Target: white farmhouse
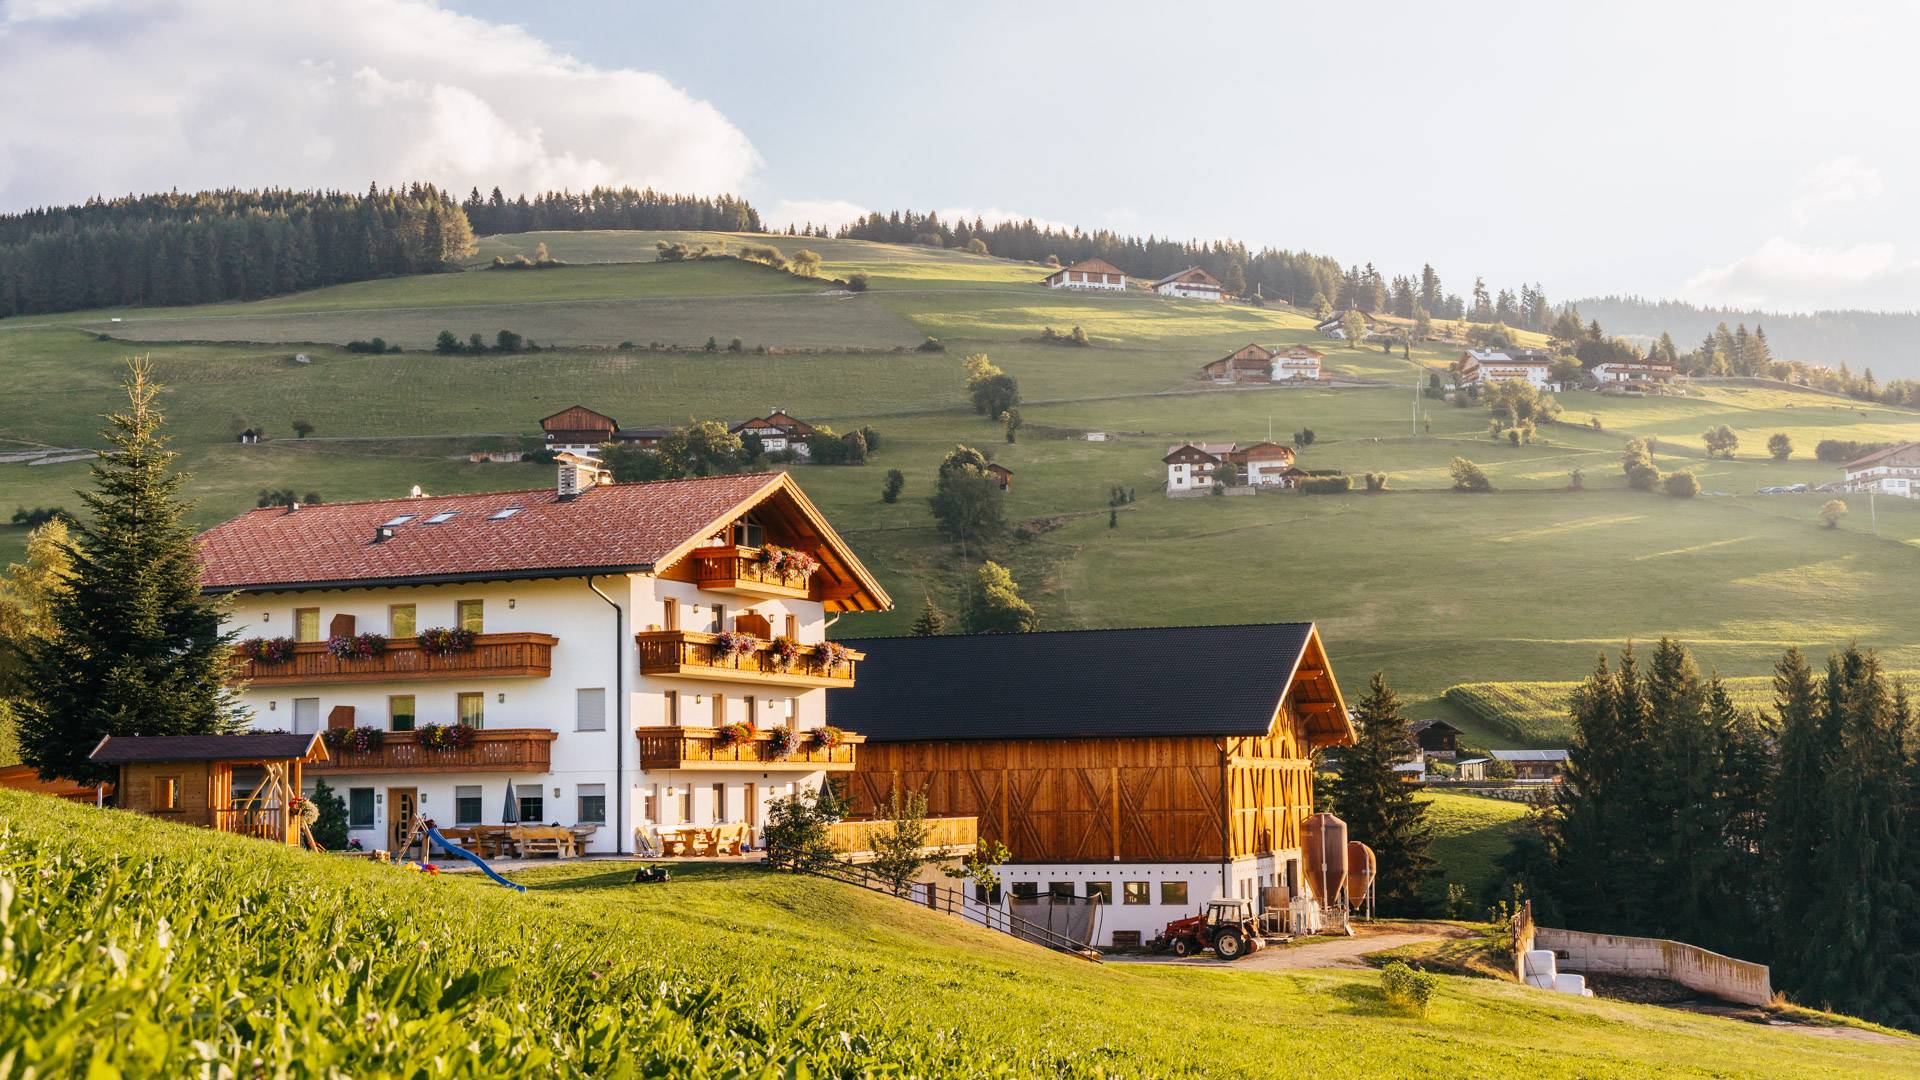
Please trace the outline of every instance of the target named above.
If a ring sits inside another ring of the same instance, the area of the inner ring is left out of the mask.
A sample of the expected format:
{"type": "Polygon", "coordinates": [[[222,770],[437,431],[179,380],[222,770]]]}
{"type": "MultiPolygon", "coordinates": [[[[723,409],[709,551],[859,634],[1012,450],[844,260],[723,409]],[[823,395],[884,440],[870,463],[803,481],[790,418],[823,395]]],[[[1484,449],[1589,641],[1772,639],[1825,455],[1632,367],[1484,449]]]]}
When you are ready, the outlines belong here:
{"type": "Polygon", "coordinates": [[[1042,281],[1047,287],[1077,289],[1117,291],[1126,291],[1126,274],[1103,259],[1092,258],[1052,272],[1042,281]]]}
{"type": "Polygon", "coordinates": [[[747,420],[734,425],[729,429],[731,433],[742,436],[751,435],[759,438],[764,450],[769,453],[781,453],[789,450],[800,460],[810,459],[810,445],[806,439],[816,431],[813,426],[778,409],[774,409],[766,416],[747,420]]]}
{"type": "Polygon", "coordinates": [[[1305,345],[1295,345],[1281,349],[1276,349],[1272,358],[1271,381],[1278,382],[1302,380],[1311,381],[1320,379],[1323,354],[1305,345]]]}
{"type": "Polygon", "coordinates": [[[1854,491],[1875,492],[1910,498],[1920,498],[1920,443],[1906,443],[1877,451],[1843,465],[1846,489],[1854,491]]]}
{"type": "Polygon", "coordinates": [[[853,768],[861,735],[827,729],[827,690],[852,685],[862,656],[824,641],[830,614],[890,608],[887,596],[789,476],[774,473],[612,486],[592,458],[567,453],[556,488],[255,510],[203,533],[204,589],[229,598],[223,628],[241,637],[240,699],[255,729],[325,733],[330,759],[306,770],[347,799],[351,836],[367,848],[394,848],[418,815],[448,827],[524,822],[578,826],[592,852],[633,852],[637,831],[648,825],[740,825],[754,837],[770,800],[853,768]]]}
{"type": "Polygon", "coordinates": [[[1552,363],[1544,357],[1529,356],[1519,359],[1503,351],[1470,349],[1463,352],[1454,366],[1462,384],[1470,385],[1478,383],[1484,385],[1513,381],[1525,381],[1540,389],[1548,389],[1552,363]]]}
{"type": "Polygon", "coordinates": [[[1171,448],[1162,461],[1168,468],[1167,491],[1172,494],[1209,490],[1217,483],[1216,470],[1224,463],[1231,463],[1240,470],[1239,482],[1250,487],[1289,488],[1303,475],[1295,466],[1295,454],[1292,448],[1277,443],[1262,441],[1242,447],[1235,443],[1185,443],[1171,448]]]}
{"type": "Polygon", "coordinates": [[[1201,443],[1183,443],[1170,448],[1163,460],[1168,470],[1167,491],[1171,494],[1210,489],[1213,485],[1213,471],[1235,447],[1232,443],[1201,443]]]}
{"type": "Polygon", "coordinates": [[[1156,281],[1151,286],[1154,292],[1160,295],[1179,298],[1218,301],[1223,300],[1224,292],[1222,283],[1203,268],[1195,266],[1156,281]]]}
{"type": "Polygon", "coordinates": [[[1593,378],[1601,384],[1667,384],[1675,380],[1676,370],[1669,365],[1648,363],[1603,363],[1593,369],[1593,378]]]}

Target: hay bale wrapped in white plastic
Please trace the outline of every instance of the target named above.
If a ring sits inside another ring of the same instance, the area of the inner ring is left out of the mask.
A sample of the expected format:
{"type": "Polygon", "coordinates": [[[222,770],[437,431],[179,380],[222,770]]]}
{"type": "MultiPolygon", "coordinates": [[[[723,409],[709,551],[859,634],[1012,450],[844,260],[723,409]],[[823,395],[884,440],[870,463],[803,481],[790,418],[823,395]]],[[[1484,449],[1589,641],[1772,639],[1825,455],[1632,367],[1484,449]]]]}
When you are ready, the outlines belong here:
{"type": "Polygon", "coordinates": [[[1556,975],[1556,957],[1552,950],[1529,950],[1523,956],[1522,963],[1523,979],[1527,985],[1543,989],[1554,989],[1554,982],[1556,975]]]}
{"type": "Polygon", "coordinates": [[[1592,996],[1586,986],[1584,976],[1576,973],[1561,973],[1554,976],[1553,988],[1556,992],[1578,996],[1592,996]]]}

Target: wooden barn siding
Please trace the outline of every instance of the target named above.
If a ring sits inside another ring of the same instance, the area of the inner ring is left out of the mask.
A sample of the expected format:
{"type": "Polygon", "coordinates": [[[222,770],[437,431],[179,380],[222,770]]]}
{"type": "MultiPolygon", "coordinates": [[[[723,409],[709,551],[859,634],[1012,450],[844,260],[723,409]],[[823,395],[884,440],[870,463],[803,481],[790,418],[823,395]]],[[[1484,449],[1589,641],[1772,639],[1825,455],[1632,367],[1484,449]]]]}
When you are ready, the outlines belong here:
{"type": "Polygon", "coordinates": [[[214,800],[212,771],[205,762],[176,762],[172,763],[140,763],[123,765],[117,790],[119,807],[199,826],[211,826],[214,800]],[[156,809],[154,799],[156,780],[164,777],[177,777],[179,781],[177,809],[170,811],[156,809]]]}
{"type": "MultiPolygon", "coordinates": [[[[895,783],[928,796],[928,815],[978,817],[981,838],[1006,843],[1016,861],[1209,861],[1221,858],[1223,781],[1220,743],[1210,738],[1144,738],[866,743],[848,787],[854,815],[877,816],[895,783]]],[[[1311,766],[1304,752],[1304,723],[1291,715],[1270,737],[1226,739],[1227,766],[1224,781],[1232,856],[1252,855],[1298,847],[1300,823],[1312,811],[1311,766]]]]}

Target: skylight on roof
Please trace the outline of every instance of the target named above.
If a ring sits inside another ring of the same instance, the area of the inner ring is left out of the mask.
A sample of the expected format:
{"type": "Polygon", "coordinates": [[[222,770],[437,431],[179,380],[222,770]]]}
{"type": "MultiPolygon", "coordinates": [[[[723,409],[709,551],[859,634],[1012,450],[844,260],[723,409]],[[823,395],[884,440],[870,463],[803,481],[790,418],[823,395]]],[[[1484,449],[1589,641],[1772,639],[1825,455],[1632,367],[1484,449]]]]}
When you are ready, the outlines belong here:
{"type": "Polygon", "coordinates": [[[517,506],[510,506],[502,509],[489,516],[489,520],[505,520],[520,512],[524,508],[517,506]]]}
{"type": "Polygon", "coordinates": [[[457,515],[458,511],[444,511],[432,515],[425,520],[423,524],[436,524],[443,523],[451,519],[457,515]]]}
{"type": "Polygon", "coordinates": [[[383,527],[396,527],[413,520],[417,515],[411,514],[404,514],[395,517],[383,523],[383,527]]]}

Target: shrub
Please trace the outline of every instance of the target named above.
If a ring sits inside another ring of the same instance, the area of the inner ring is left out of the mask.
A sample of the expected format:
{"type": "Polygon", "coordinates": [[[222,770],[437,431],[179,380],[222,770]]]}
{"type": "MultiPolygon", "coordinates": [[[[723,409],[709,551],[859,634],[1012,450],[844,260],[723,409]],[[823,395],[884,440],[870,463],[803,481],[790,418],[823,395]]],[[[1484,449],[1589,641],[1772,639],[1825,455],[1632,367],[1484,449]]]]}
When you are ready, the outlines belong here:
{"type": "Polygon", "coordinates": [[[1792,438],[1785,433],[1776,433],[1768,438],[1767,448],[1770,455],[1774,460],[1782,462],[1786,461],[1791,457],[1793,450],[1792,438]]]}
{"type": "Polygon", "coordinates": [[[1841,519],[1849,512],[1846,504],[1841,499],[1833,499],[1824,504],[1819,512],[1819,518],[1825,527],[1831,529],[1837,528],[1841,519]]]}
{"type": "Polygon", "coordinates": [[[1823,439],[1816,444],[1815,455],[1818,460],[1829,462],[1845,463],[1895,444],[1832,439],[1823,439]]]}
{"type": "Polygon", "coordinates": [[[349,837],[349,822],[345,803],[324,780],[319,779],[310,800],[318,812],[317,820],[310,827],[316,843],[327,850],[341,850],[346,848],[349,837]]]}
{"type": "Polygon", "coordinates": [[[1439,980],[1436,976],[1413,968],[1403,962],[1395,961],[1382,970],[1381,987],[1383,995],[1389,1004],[1412,1015],[1424,1017],[1439,980]]]}
{"type": "Polygon", "coordinates": [[[1387,490],[1388,486],[1388,474],[1369,472],[1364,478],[1366,492],[1375,493],[1387,490]]]}
{"type": "Polygon", "coordinates": [[[869,275],[864,272],[853,272],[846,280],[846,287],[849,292],[866,292],[869,287],[869,275]]]}
{"type": "Polygon", "coordinates": [[[1309,477],[1298,482],[1297,486],[1299,490],[1306,494],[1333,495],[1349,493],[1352,489],[1352,478],[1346,475],[1309,477]]]}
{"type": "Polygon", "coordinates": [[[1692,498],[1700,492],[1700,485],[1694,473],[1688,469],[1666,475],[1663,482],[1666,493],[1670,496],[1678,498],[1692,498]]]}
{"type": "Polygon", "coordinates": [[[1569,472],[1569,490],[1577,491],[1584,490],[1584,473],[1582,469],[1576,466],[1569,472]]]}
{"type": "Polygon", "coordinates": [[[1453,481],[1453,489],[1457,491],[1477,493],[1489,492],[1493,490],[1491,483],[1482,470],[1474,463],[1462,457],[1455,457],[1450,462],[1449,471],[1453,481]]]}
{"type": "Polygon", "coordinates": [[[521,351],[525,344],[521,335],[506,329],[501,329],[496,333],[495,351],[505,353],[512,353],[521,351]]]}
{"type": "Polygon", "coordinates": [[[870,833],[874,856],[868,867],[898,895],[904,895],[930,858],[924,853],[932,827],[926,822],[927,797],[920,792],[904,792],[896,786],[879,812],[885,823],[870,833]]]}
{"type": "Polygon", "coordinates": [[[444,354],[453,354],[461,352],[462,348],[458,339],[451,330],[443,330],[437,335],[434,348],[437,353],[444,354]]]}
{"type": "Polygon", "coordinates": [[[901,469],[890,469],[886,475],[882,490],[882,496],[883,502],[891,504],[896,502],[904,486],[905,479],[901,469]]]}
{"type": "Polygon", "coordinates": [[[829,796],[823,798],[820,790],[803,787],[799,792],[769,801],[762,835],[766,850],[766,862],[775,867],[798,871],[814,869],[833,862],[835,854],[828,840],[828,826],[839,819],[838,804],[829,796]]]}
{"type": "Polygon", "coordinates": [[[346,351],[359,353],[382,354],[388,352],[397,352],[401,351],[398,346],[390,346],[382,337],[374,337],[369,340],[352,340],[345,345],[346,351]]]}
{"type": "Polygon", "coordinates": [[[928,353],[942,352],[946,351],[946,346],[936,338],[929,336],[917,347],[916,351],[928,353]]]}
{"type": "Polygon", "coordinates": [[[1739,446],[1739,437],[1728,425],[1720,425],[1703,433],[1702,438],[1708,457],[1719,456],[1730,460],[1739,446]]]}
{"type": "Polygon", "coordinates": [[[30,509],[22,507],[16,509],[11,519],[13,526],[31,529],[37,528],[55,519],[63,520],[72,525],[75,520],[71,513],[59,507],[35,507],[30,509]]]}

